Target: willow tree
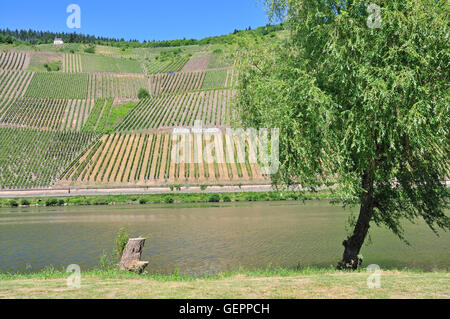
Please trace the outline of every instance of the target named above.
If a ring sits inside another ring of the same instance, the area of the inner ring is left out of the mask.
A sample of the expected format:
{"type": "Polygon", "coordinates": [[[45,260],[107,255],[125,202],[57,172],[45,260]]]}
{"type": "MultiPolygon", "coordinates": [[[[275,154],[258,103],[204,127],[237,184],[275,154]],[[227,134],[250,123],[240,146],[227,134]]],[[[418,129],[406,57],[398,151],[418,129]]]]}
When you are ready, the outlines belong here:
{"type": "Polygon", "coordinates": [[[282,43],[247,40],[240,54],[240,83],[236,104],[237,113],[245,127],[280,128],[280,168],[277,174],[272,176],[273,183],[286,186],[301,186],[316,189],[322,185],[335,185],[344,205],[359,205],[359,214],[352,224],[353,232],[343,241],[344,251],[339,267],[355,269],[361,264],[360,251],[371,224],[387,227],[404,241],[403,220],[414,221],[421,217],[436,234],[440,228],[446,230],[450,229],[450,221],[445,212],[449,203],[449,193],[444,181],[449,175],[449,130],[450,124],[448,23],[449,19],[448,2],[432,0],[344,1],[318,0],[266,0],[270,15],[284,18],[290,34],[282,43]]]}

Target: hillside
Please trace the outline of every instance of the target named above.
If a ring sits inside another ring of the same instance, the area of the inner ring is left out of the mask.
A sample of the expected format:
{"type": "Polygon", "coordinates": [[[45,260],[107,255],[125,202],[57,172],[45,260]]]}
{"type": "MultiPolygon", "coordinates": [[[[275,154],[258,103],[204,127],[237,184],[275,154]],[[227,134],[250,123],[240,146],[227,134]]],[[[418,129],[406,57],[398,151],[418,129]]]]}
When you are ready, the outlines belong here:
{"type": "MultiPolygon", "coordinates": [[[[0,45],[0,189],[29,189],[75,187],[101,187],[189,185],[232,185],[268,183],[269,179],[262,174],[253,145],[248,137],[244,142],[225,134],[225,130],[230,127],[232,118],[232,101],[239,76],[234,67],[236,62],[226,54],[227,45],[222,43],[173,47],[140,47],[136,48],[72,43],[61,45],[46,44],[32,45],[16,43],[0,45]],[[217,130],[201,134],[171,134],[174,128],[192,128],[199,125],[217,130]],[[142,88],[150,95],[140,100],[137,95],[142,88]],[[172,157],[175,149],[183,158],[176,162],[172,157]]],[[[269,42],[283,37],[283,31],[262,36],[269,42]]]]}

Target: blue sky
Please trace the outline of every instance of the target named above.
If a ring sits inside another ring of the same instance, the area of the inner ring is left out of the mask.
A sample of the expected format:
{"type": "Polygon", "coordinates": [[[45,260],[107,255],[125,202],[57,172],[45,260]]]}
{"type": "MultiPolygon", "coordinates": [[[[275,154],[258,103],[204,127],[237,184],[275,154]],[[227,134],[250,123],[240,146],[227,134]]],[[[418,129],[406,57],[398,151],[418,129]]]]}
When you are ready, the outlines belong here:
{"type": "Polygon", "coordinates": [[[122,0],[118,1],[94,0],[55,0],[51,1],[21,0],[15,1],[1,0],[0,21],[0,28],[21,29],[29,29],[59,32],[73,32],[74,30],[67,27],[66,20],[70,13],[66,13],[66,9],[69,4],[78,4],[81,9],[81,29],[75,29],[79,33],[118,38],[145,40],[165,40],[187,38],[194,38],[199,39],[209,36],[228,34],[235,29],[246,29],[249,25],[253,28],[267,24],[268,22],[261,0],[167,0],[163,1],[147,0],[122,0]]]}

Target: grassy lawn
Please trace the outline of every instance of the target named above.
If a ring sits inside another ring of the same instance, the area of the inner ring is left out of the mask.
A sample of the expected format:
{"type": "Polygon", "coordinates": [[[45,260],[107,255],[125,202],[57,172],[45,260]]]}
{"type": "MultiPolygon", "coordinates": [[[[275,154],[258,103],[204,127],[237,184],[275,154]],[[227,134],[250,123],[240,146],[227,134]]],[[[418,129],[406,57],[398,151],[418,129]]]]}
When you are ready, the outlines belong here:
{"type": "Polygon", "coordinates": [[[66,284],[66,275],[62,273],[28,275],[0,275],[0,298],[168,298],[172,299],[185,298],[191,299],[206,298],[233,298],[237,299],[250,298],[294,298],[298,299],[309,298],[441,298],[450,298],[450,292],[449,288],[450,276],[447,272],[437,272],[429,273],[413,271],[381,271],[381,288],[369,289],[366,282],[369,274],[363,271],[353,273],[332,271],[331,269],[319,271],[295,271],[281,270],[269,272],[244,272],[198,279],[172,276],[145,275],[141,276],[113,271],[108,272],[94,271],[82,274],[80,289],[68,288],[66,284]]]}

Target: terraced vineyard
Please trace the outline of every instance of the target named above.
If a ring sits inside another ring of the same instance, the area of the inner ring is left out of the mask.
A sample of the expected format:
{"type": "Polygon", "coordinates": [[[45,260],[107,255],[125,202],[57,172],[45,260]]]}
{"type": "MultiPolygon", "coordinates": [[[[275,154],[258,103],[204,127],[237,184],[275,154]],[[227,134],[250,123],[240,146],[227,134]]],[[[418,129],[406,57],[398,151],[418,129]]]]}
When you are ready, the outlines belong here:
{"type": "Polygon", "coordinates": [[[245,141],[245,146],[238,143],[237,139],[221,134],[212,134],[207,136],[200,134],[175,135],[167,134],[125,134],[118,133],[104,136],[69,169],[61,181],[61,185],[81,186],[86,185],[101,185],[105,186],[124,185],[152,185],[184,183],[196,184],[207,183],[228,183],[233,184],[242,182],[263,183],[268,181],[262,174],[256,162],[256,154],[249,149],[250,141],[245,141]],[[173,160],[177,153],[181,155],[180,160],[173,160]],[[227,162],[227,158],[232,160],[227,162]]]}
{"type": "Polygon", "coordinates": [[[231,104],[234,86],[239,78],[232,67],[208,70],[211,60],[211,56],[203,55],[189,59],[186,52],[165,62],[155,62],[155,55],[165,50],[147,51],[152,62],[142,62],[150,75],[139,74],[141,65],[137,60],[79,53],[33,52],[33,72],[22,71],[27,62],[28,53],[0,53],[0,188],[6,189],[102,185],[113,186],[135,185],[142,186],[177,184],[223,184],[266,183],[267,179],[261,174],[250,144],[240,145],[221,133],[209,135],[170,135],[172,128],[198,128],[200,123],[205,128],[220,128],[219,132],[230,125],[232,116],[231,104]],[[62,62],[62,71],[48,72],[45,64],[62,62]],[[178,162],[172,157],[182,149],[186,148],[185,161],[178,162]],[[151,95],[139,101],[138,92],[143,88],[151,95]],[[231,162],[225,163],[224,157],[231,158],[231,162]]]}
{"type": "Polygon", "coordinates": [[[150,79],[152,94],[157,95],[161,94],[181,92],[186,91],[199,90],[202,86],[205,75],[205,72],[182,72],[182,73],[158,75],[151,76],[150,79]]]}
{"type": "Polygon", "coordinates": [[[67,100],[57,99],[46,99],[24,98],[20,98],[13,102],[3,115],[0,124],[8,124],[18,126],[22,126],[56,130],[60,128],[62,115],[63,115],[67,106],[67,100]]]}
{"type": "Polygon", "coordinates": [[[175,60],[173,60],[161,62],[158,61],[148,62],[145,63],[147,73],[150,74],[155,74],[172,72],[176,72],[180,71],[189,60],[189,58],[187,57],[183,57],[175,60]]]}
{"type": "Polygon", "coordinates": [[[0,52],[0,69],[11,70],[23,70],[29,65],[30,61],[30,57],[28,54],[17,52],[12,51],[8,52],[2,52],[4,51],[0,52]]]}
{"type": "Polygon", "coordinates": [[[137,98],[137,95],[140,88],[148,89],[146,91],[151,91],[149,79],[143,75],[131,75],[98,73],[98,74],[89,74],[89,91],[92,97],[97,98],[107,98],[111,97],[130,98],[137,98]]]}
{"type": "Polygon", "coordinates": [[[24,96],[31,98],[44,98],[67,99],[86,99],[88,95],[88,74],[75,74],[53,73],[36,73],[33,77],[24,96]]]}
{"type": "Polygon", "coordinates": [[[29,72],[13,71],[6,71],[0,70],[0,119],[2,118],[3,114],[15,100],[23,96],[32,78],[34,73],[29,72]]]}
{"type": "Polygon", "coordinates": [[[201,121],[204,127],[222,127],[229,124],[231,116],[231,104],[232,90],[211,90],[188,93],[162,95],[141,101],[117,128],[120,131],[125,131],[144,130],[182,126],[189,127],[193,127],[196,121],[201,121]]]}
{"type": "Polygon", "coordinates": [[[98,138],[97,134],[91,133],[57,132],[53,131],[21,128],[0,127],[0,189],[40,188],[49,186],[58,181],[60,176],[64,174],[64,170],[82,154],[89,148],[90,144],[98,138]]]}

